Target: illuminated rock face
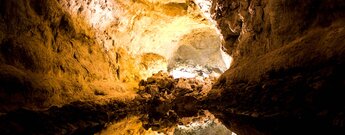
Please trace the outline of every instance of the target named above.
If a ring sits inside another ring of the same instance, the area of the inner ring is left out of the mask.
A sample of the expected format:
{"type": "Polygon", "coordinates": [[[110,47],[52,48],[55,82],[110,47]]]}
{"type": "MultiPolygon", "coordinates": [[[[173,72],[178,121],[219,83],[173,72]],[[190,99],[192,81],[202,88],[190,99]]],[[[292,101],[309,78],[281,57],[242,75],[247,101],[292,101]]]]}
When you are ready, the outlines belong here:
{"type": "Polygon", "coordinates": [[[244,0],[215,0],[212,9],[212,13],[214,18],[217,22],[226,42],[225,47],[227,51],[234,59],[231,67],[221,76],[213,90],[213,94],[212,99],[220,100],[228,106],[224,108],[233,108],[233,112],[243,113],[257,117],[275,115],[305,115],[313,116],[317,115],[321,117],[329,116],[329,122],[337,126],[342,126],[335,122],[338,116],[343,116],[341,112],[344,112],[344,99],[345,95],[341,92],[345,87],[343,80],[345,63],[345,45],[344,12],[345,2],[340,0],[331,1],[327,0],[315,1],[311,0],[303,1],[294,0],[290,1],[282,0],[276,0],[272,1],[264,0],[254,0],[250,1],[244,0]]]}
{"type": "Polygon", "coordinates": [[[108,95],[118,96],[122,97],[120,93],[128,93],[117,83],[122,79],[118,76],[127,77],[123,72],[117,72],[130,65],[121,63],[132,61],[125,51],[118,49],[116,51],[117,56],[108,53],[97,41],[95,36],[97,32],[92,29],[87,22],[79,21],[70,14],[66,13],[57,1],[25,0],[14,1],[10,0],[8,1],[1,1],[0,32],[0,92],[1,106],[0,110],[10,110],[17,107],[46,107],[55,104],[64,104],[75,100],[92,99],[100,98],[94,94],[98,92],[108,95]]]}
{"type": "MultiPolygon", "coordinates": [[[[195,58],[201,59],[208,58],[205,60],[198,60],[194,65],[205,65],[209,62],[212,68],[220,68],[223,72],[229,65],[228,58],[223,58],[222,52],[220,48],[222,38],[215,26],[214,22],[207,15],[211,1],[207,1],[208,6],[202,5],[202,1],[171,0],[163,1],[146,0],[137,2],[133,1],[127,1],[115,0],[109,1],[105,0],[103,1],[79,1],[75,2],[67,1],[63,1],[59,2],[64,10],[70,14],[77,21],[87,24],[90,28],[94,30],[97,43],[99,43],[112,55],[115,48],[123,48],[131,56],[136,59],[141,59],[146,53],[160,55],[168,64],[174,63],[174,57],[181,45],[196,46],[193,44],[203,44],[204,50],[211,49],[212,52],[204,52],[196,50],[198,54],[189,53],[195,58]]],[[[150,60],[146,59],[146,62],[153,63],[158,66],[147,67],[143,62],[132,63],[137,67],[135,70],[140,70],[136,78],[142,78],[144,79],[160,70],[167,71],[164,61],[161,65],[157,65],[161,60],[155,61],[154,59],[150,60]],[[165,68],[162,68],[164,64],[165,68]]]]}
{"type": "Polygon", "coordinates": [[[182,64],[196,66],[196,65],[209,68],[211,69],[218,70],[219,73],[223,73],[227,68],[228,67],[225,62],[225,59],[223,59],[221,49],[221,40],[219,36],[215,31],[211,31],[210,29],[195,29],[197,30],[193,30],[190,34],[184,35],[181,39],[178,44],[178,48],[169,62],[169,68],[179,67],[179,64],[182,64]]]}
{"type": "Polygon", "coordinates": [[[1,110],[9,110],[13,108],[22,106],[31,107],[47,107],[53,104],[58,105],[81,99],[101,99],[105,97],[126,97],[126,99],[133,97],[135,92],[131,89],[138,80],[144,79],[160,70],[167,70],[168,65],[173,59],[180,46],[187,45],[198,49],[196,45],[203,42],[202,48],[192,59],[197,61],[196,65],[205,65],[225,71],[228,60],[223,59],[220,49],[222,39],[215,26],[199,9],[200,0],[197,4],[188,0],[171,0],[167,1],[147,0],[136,1],[110,0],[52,0],[48,1],[40,0],[8,0],[1,1],[0,32],[0,88],[1,110]],[[193,34],[199,34],[197,42],[192,41],[193,34]]]}

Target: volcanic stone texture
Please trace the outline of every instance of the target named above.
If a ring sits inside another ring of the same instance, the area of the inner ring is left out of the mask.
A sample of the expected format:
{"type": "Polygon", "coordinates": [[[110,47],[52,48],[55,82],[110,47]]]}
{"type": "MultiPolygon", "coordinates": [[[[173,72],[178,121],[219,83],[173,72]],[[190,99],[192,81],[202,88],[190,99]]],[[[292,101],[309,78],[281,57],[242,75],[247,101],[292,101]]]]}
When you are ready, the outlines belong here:
{"type": "Polygon", "coordinates": [[[62,8],[56,0],[51,0],[47,1],[41,0],[7,0],[0,2],[0,88],[0,111],[8,111],[18,107],[37,108],[41,108],[48,107],[53,104],[58,105],[77,100],[94,99],[99,95],[104,95],[117,93],[117,97],[122,95],[118,93],[128,93],[117,83],[120,75],[124,77],[119,71],[127,68],[123,61],[131,62],[125,51],[117,50],[117,56],[110,55],[95,39],[93,30],[87,25],[77,21],[66,12],[62,8]],[[120,64],[123,69],[118,69],[120,64]]]}
{"type": "Polygon", "coordinates": [[[199,38],[207,40],[207,48],[214,48],[213,52],[202,56],[207,58],[211,56],[212,65],[220,64],[225,71],[223,62],[219,54],[220,42],[220,37],[214,34],[216,27],[205,18],[196,4],[190,1],[180,0],[159,1],[153,0],[128,1],[118,0],[35,0],[7,0],[0,2],[0,103],[0,112],[12,110],[20,107],[41,109],[54,105],[61,105],[78,100],[95,100],[113,97],[117,99],[133,99],[136,93],[131,87],[136,87],[139,80],[147,77],[161,70],[166,70],[168,62],[182,43],[186,42],[190,45],[195,45],[189,40],[180,40],[186,36],[195,34],[197,30],[204,30],[199,38]]]}
{"type": "Polygon", "coordinates": [[[272,1],[266,0],[215,0],[212,9],[213,17],[217,21],[226,42],[224,46],[226,50],[234,59],[230,69],[223,74],[215,85],[210,96],[210,99],[221,102],[227,107],[219,107],[228,112],[247,115],[255,117],[269,116],[290,116],[302,118],[306,116],[324,118],[329,125],[342,128],[344,127],[345,95],[343,91],[345,90],[344,74],[345,64],[345,31],[344,27],[345,23],[345,2],[340,0],[276,0],[272,1]]]}

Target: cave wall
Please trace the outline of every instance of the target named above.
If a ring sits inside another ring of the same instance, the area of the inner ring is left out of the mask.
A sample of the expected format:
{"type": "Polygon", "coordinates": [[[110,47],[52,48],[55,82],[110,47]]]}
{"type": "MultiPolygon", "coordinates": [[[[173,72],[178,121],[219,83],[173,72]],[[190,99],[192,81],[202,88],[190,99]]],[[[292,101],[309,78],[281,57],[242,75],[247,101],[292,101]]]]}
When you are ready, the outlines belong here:
{"type": "MultiPolygon", "coordinates": [[[[0,111],[8,111],[20,107],[41,109],[54,105],[61,105],[78,100],[95,100],[108,98],[121,99],[132,99],[135,95],[133,88],[137,86],[137,82],[161,70],[166,70],[169,62],[176,52],[179,46],[189,44],[189,40],[180,40],[186,36],[200,33],[210,48],[219,48],[221,37],[216,35],[208,36],[217,30],[214,24],[202,13],[198,3],[188,0],[170,0],[166,1],[146,0],[133,1],[111,0],[77,0],[73,1],[65,0],[6,0],[1,2],[0,26],[0,111]]],[[[220,63],[224,66],[224,60],[220,58],[214,58],[214,63],[220,63]]],[[[214,53],[221,53],[220,48],[214,53]]],[[[209,54],[219,57],[217,54],[209,54]]],[[[208,57],[206,54],[201,56],[208,57]]]]}
{"type": "Polygon", "coordinates": [[[304,114],[318,115],[323,117],[330,116],[330,123],[338,126],[342,125],[332,120],[338,117],[343,117],[344,108],[345,104],[342,92],[345,87],[343,76],[344,76],[345,40],[344,20],[345,12],[344,13],[345,2],[340,0],[263,0],[214,0],[212,7],[212,16],[217,22],[225,41],[224,48],[233,58],[233,62],[230,68],[220,78],[214,88],[210,99],[214,100],[218,100],[227,104],[228,111],[252,116],[256,117],[260,116],[285,115],[293,115],[304,116],[304,114]]]}
{"type": "Polygon", "coordinates": [[[7,0],[1,2],[0,37],[0,102],[1,110],[10,110],[17,107],[40,108],[49,106],[53,104],[57,105],[67,103],[76,100],[97,99],[97,94],[106,94],[117,93],[117,97],[121,93],[127,93],[115,82],[119,80],[117,70],[120,61],[114,60],[95,39],[95,32],[85,23],[78,21],[69,14],[63,10],[58,1],[26,0],[7,0]]]}

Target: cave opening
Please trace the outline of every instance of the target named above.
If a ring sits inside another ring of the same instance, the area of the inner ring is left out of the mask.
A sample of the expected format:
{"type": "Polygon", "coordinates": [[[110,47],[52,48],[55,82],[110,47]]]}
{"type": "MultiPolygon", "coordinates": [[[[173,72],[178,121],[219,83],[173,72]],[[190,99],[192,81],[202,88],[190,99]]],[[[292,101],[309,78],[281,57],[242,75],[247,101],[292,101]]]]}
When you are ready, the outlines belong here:
{"type": "Polygon", "coordinates": [[[199,76],[202,77],[208,77],[210,76],[217,77],[227,69],[229,68],[231,60],[230,57],[221,50],[221,39],[219,35],[215,31],[211,31],[208,29],[201,30],[197,29],[199,30],[194,30],[189,34],[182,36],[182,39],[178,42],[179,46],[168,62],[168,72],[174,76],[174,78],[178,78],[182,77],[191,78],[199,76]]]}

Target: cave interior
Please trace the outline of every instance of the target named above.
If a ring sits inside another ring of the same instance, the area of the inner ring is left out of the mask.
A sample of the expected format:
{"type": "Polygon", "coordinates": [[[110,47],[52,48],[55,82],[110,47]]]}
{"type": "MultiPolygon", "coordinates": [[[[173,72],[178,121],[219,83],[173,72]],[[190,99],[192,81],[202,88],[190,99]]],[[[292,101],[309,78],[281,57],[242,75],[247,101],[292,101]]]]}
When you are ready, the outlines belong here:
{"type": "Polygon", "coordinates": [[[48,134],[145,135],[258,135],[291,134],[345,134],[345,41],[345,1],[339,0],[162,0],[0,0],[0,134],[48,134]]]}

